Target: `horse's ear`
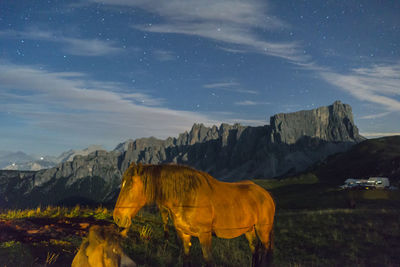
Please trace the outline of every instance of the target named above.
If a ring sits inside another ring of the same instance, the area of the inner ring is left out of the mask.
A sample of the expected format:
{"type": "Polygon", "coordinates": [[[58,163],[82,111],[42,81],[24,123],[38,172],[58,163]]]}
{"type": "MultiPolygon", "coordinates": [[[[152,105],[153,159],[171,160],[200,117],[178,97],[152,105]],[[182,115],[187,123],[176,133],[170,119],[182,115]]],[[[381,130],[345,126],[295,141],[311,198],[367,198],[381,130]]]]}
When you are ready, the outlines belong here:
{"type": "Polygon", "coordinates": [[[137,173],[137,167],[136,162],[132,161],[134,162],[131,162],[130,167],[129,166],[131,176],[135,176],[137,173]]]}
{"type": "Polygon", "coordinates": [[[124,238],[126,238],[128,235],[129,228],[126,228],[120,232],[120,235],[124,238]]]}
{"type": "Polygon", "coordinates": [[[137,166],[137,174],[136,172],[137,175],[141,173],[143,168],[143,165],[140,161],[137,166]]]}

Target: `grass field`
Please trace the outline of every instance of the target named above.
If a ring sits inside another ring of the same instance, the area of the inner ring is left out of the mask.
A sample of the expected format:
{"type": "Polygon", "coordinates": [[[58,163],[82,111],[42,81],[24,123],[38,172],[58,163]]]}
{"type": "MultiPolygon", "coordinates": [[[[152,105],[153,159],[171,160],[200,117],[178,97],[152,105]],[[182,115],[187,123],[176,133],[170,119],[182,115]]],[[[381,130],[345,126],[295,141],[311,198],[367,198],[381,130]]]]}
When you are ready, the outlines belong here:
{"type": "MultiPolygon", "coordinates": [[[[399,191],[341,191],[332,186],[321,183],[312,174],[303,176],[280,180],[260,180],[256,182],[271,191],[277,203],[276,219],[274,228],[275,238],[274,261],[275,266],[400,266],[400,208],[399,191]],[[356,202],[356,209],[347,209],[349,198],[356,202]]],[[[0,216],[0,266],[69,266],[82,239],[86,234],[89,225],[98,224],[106,225],[112,223],[112,210],[101,207],[92,209],[77,207],[73,208],[49,207],[44,209],[1,211],[0,216]]],[[[123,244],[125,252],[140,266],[182,266],[181,247],[172,224],[169,225],[171,235],[168,240],[164,240],[161,217],[152,206],[142,210],[135,218],[127,238],[123,244]]],[[[251,254],[245,237],[228,240],[213,238],[213,255],[217,266],[250,266],[251,254]]],[[[191,255],[193,266],[201,266],[202,258],[198,241],[194,237],[191,255]]]]}

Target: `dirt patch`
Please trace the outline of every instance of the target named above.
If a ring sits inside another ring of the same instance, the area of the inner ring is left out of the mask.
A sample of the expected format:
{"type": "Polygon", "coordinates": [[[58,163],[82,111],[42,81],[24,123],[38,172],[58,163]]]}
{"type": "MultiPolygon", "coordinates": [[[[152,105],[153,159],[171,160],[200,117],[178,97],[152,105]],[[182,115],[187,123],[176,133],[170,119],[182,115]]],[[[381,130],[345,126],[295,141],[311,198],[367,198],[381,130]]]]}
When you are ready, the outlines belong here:
{"type": "Polygon", "coordinates": [[[95,225],[108,225],[113,223],[103,220],[99,220],[90,217],[86,218],[32,218],[8,220],[0,219],[0,262],[9,266],[43,266],[44,263],[47,266],[69,266],[83,237],[87,235],[90,226],[95,225]]]}

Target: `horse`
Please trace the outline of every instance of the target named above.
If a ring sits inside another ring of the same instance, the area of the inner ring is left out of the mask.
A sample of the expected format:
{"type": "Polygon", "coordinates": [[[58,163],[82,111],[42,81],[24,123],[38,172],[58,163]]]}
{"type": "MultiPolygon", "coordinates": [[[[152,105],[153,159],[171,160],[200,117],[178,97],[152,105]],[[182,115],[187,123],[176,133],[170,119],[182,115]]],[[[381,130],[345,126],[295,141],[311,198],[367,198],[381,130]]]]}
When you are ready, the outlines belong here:
{"type": "Polygon", "coordinates": [[[136,267],[137,265],[126,255],[124,253],[120,245],[122,238],[115,225],[103,226],[94,225],[90,227],[88,237],[83,240],[79,250],[73,260],[71,267],[136,267]]]}
{"type": "Polygon", "coordinates": [[[252,253],[252,266],[266,266],[270,264],[273,245],[273,226],[275,211],[275,202],[269,193],[261,187],[250,181],[243,181],[234,183],[222,182],[217,180],[207,173],[183,165],[145,165],[132,163],[124,173],[120,192],[113,213],[113,218],[117,225],[123,228],[130,228],[132,219],[144,205],[154,203],[167,210],[172,219],[177,233],[183,243],[184,261],[184,266],[190,266],[189,254],[192,236],[197,237],[201,246],[203,257],[207,265],[212,265],[211,243],[213,234],[220,238],[230,239],[245,234],[252,253]]]}

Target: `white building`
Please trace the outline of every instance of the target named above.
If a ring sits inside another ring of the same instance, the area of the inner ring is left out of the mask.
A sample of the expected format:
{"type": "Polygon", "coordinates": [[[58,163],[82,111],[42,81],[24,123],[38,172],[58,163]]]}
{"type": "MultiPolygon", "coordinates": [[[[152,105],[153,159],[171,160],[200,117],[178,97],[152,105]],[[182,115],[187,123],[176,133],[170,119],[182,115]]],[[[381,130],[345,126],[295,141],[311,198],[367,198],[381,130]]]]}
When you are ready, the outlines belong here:
{"type": "Polygon", "coordinates": [[[350,178],[345,180],[344,184],[340,187],[344,189],[349,188],[362,187],[381,188],[389,188],[390,186],[389,178],[383,177],[370,177],[367,179],[358,179],[350,178]]]}
{"type": "Polygon", "coordinates": [[[367,182],[368,184],[376,187],[377,188],[386,188],[390,187],[390,185],[389,178],[383,177],[370,177],[367,182]]]}
{"type": "Polygon", "coordinates": [[[340,187],[344,188],[350,188],[355,187],[360,185],[360,179],[349,178],[347,179],[346,179],[344,183],[346,183],[342,186],[340,187]]]}

